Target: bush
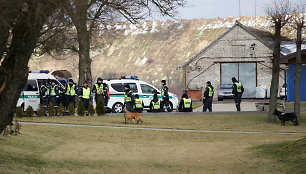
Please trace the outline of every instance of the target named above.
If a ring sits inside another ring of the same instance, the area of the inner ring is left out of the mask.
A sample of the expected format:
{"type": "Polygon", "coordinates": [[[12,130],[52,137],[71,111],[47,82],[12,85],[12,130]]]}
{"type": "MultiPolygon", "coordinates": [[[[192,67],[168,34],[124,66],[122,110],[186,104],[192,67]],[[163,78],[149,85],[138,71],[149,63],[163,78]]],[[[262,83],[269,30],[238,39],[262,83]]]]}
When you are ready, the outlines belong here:
{"type": "Polygon", "coordinates": [[[89,114],[92,116],[94,116],[95,112],[95,111],[94,107],[91,103],[88,109],[89,114]]]}
{"type": "Polygon", "coordinates": [[[58,108],[58,112],[59,116],[64,116],[65,109],[62,103],[60,103],[58,108]]]}
{"type": "Polygon", "coordinates": [[[54,105],[51,101],[48,106],[48,112],[49,116],[54,116],[55,114],[54,105]]]}
{"type": "Polygon", "coordinates": [[[26,110],[26,116],[29,117],[33,117],[34,115],[34,111],[32,107],[33,106],[28,106],[28,108],[26,110]]]}
{"type": "Polygon", "coordinates": [[[74,116],[75,112],[74,104],[75,103],[71,102],[70,103],[68,106],[69,115],[70,115],[74,116]]]}
{"type": "Polygon", "coordinates": [[[96,112],[98,116],[100,115],[104,115],[106,112],[105,105],[104,107],[104,102],[102,97],[99,97],[98,101],[96,105],[96,112]]]}
{"type": "Polygon", "coordinates": [[[39,117],[43,116],[44,112],[43,110],[43,106],[44,105],[40,104],[38,109],[36,113],[38,114],[35,114],[39,117]]]}
{"type": "Polygon", "coordinates": [[[16,116],[19,117],[23,117],[24,115],[23,108],[21,107],[17,107],[16,112],[16,116]]]}
{"type": "Polygon", "coordinates": [[[85,114],[85,109],[82,101],[81,99],[78,103],[77,112],[78,115],[80,116],[84,116],[85,114]]]}

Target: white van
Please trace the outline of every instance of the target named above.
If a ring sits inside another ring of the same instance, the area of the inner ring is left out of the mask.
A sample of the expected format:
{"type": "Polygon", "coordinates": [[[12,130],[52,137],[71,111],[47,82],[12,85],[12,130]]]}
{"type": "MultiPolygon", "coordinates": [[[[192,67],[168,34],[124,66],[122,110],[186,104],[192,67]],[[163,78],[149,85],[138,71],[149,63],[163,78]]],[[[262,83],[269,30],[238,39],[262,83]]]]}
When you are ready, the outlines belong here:
{"type": "Polygon", "coordinates": [[[47,70],[43,70],[39,71],[30,71],[27,82],[19,98],[17,103],[17,107],[22,107],[24,111],[29,107],[27,106],[32,106],[35,112],[39,107],[39,105],[41,101],[40,92],[40,87],[44,80],[46,80],[51,79],[56,80],[56,84],[62,87],[63,89],[63,85],[52,75],[48,73],[50,72],[47,70]]]}
{"type": "MultiPolygon", "coordinates": [[[[137,76],[126,76],[120,79],[111,79],[103,80],[103,83],[105,83],[108,85],[110,98],[107,107],[111,109],[113,113],[117,113],[122,112],[123,108],[124,100],[124,85],[127,85],[126,84],[130,85],[131,89],[134,94],[138,94],[140,99],[142,99],[144,104],[145,110],[149,110],[150,101],[152,100],[154,95],[154,91],[157,90],[159,95],[157,97],[162,98],[160,90],[153,86],[143,81],[138,80],[137,76]]],[[[169,92],[170,103],[171,111],[174,109],[177,109],[178,105],[178,99],[177,95],[174,94],[169,92]]]]}

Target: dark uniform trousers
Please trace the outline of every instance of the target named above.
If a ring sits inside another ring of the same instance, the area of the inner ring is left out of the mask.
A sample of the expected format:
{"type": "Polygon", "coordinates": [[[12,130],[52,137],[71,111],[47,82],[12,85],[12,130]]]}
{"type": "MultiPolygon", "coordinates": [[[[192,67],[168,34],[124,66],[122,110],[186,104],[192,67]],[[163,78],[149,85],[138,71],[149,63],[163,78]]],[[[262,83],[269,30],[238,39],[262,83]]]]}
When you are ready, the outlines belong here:
{"type": "Polygon", "coordinates": [[[87,112],[90,104],[90,99],[86,99],[82,98],[82,101],[85,109],[87,112]]]}
{"type": "Polygon", "coordinates": [[[42,97],[42,101],[43,107],[44,115],[46,115],[47,109],[49,102],[49,97],[48,96],[44,96],[42,97]]]}
{"type": "Polygon", "coordinates": [[[169,97],[164,96],[162,99],[164,100],[161,102],[161,110],[164,111],[165,107],[167,111],[170,112],[170,106],[169,101],[169,97]]]}
{"type": "Polygon", "coordinates": [[[65,101],[66,105],[65,103],[66,108],[68,108],[69,104],[72,102],[75,109],[76,105],[75,96],[67,95],[66,94],[65,99],[66,103],[65,101]]]}
{"type": "Polygon", "coordinates": [[[237,110],[237,111],[241,111],[240,105],[241,103],[242,98],[242,94],[236,94],[234,97],[235,103],[237,110]]]}
{"type": "Polygon", "coordinates": [[[207,110],[208,108],[209,112],[212,112],[212,106],[213,98],[211,97],[207,97],[204,102],[203,111],[204,112],[208,111],[207,110]]]}
{"type": "Polygon", "coordinates": [[[52,102],[53,103],[56,114],[57,114],[58,109],[57,111],[58,105],[58,98],[55,96],[51,96],[50,98],[50,102],[52,102]]]}
{"type": "Polygon", "coordinates": [[[133,107],[133,103],[132,102],[129,102],[125,103],[125,105],[126,109],[130,112],[134,112],[133,107]]]}
{"type": "Polygon", "coordinates": [[[106,101],[104,99],[104,95],[100,94],[95,94],[95,101],[97,105],[99,98],[103,97],[102,98],[103,102],[106,101]]]}

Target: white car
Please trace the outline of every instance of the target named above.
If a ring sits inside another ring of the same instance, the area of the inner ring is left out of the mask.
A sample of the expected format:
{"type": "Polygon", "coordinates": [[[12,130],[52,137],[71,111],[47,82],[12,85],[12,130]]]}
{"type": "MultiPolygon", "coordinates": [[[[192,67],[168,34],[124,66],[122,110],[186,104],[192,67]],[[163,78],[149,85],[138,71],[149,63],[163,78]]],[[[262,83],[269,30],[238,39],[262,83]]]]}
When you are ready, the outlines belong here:
{"type": "Polygon", "coordinates": [[[24,111],[29,107],[27,106],[32,106],[34,111],[38,111],[37,110],[41,101],[40,92],[40,87],[44,80],[53,79],[51,80],[56,80],[56,84],[63,88],[62,84],[52,75],[51,74],[50,75],[48,70],[43,70],[39,71],[32,71],[29,73],[27,83],[22,91],[17,103],[17,107],[22,107],[24,111]]]}
{"type": "MultiPolygon", "coordinates": [[[[103,83],[106,83],[108,86],[110,99],[109,99],[107,107],[111,109],[113,113],[119,113],[123,111],[124,97],[124,85],[128,84],[129,86],[130,84],[131,89],[134,94],[138,94],[140,99],[142,99],[144,104],[145,110],[149,110],[150,101],[152,100],[154,95],[154,91],[157,90],[159,99],[160,98],[162,98],[160,90],[153,86],[145,82],[140,80],[135,76],[125,76],[124,78],[118,79],[113,79],[103,80],[103,83]]],[[[177,95],[174,94],[169,92],[170,103],[171,111],[174,109],[178,108],[178,99],[177,95]]]]}

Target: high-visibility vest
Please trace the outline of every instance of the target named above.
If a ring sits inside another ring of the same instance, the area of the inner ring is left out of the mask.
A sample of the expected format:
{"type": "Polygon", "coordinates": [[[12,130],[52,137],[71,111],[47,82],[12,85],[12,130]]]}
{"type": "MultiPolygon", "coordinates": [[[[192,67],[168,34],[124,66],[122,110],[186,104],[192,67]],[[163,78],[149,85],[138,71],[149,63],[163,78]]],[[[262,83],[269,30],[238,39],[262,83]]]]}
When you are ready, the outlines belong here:
{"type": "Polygon", "coordinates": [[[47,89],[45,93],[45,97],[46,96],[50,94],[50,92],[49,88],[44,85],[42,85],[40,89],[42,92],[43,88],[46,88],[47,89]]]}
{"type": "Polygon", "coordinates": [[[124,101],[125,103],[133,101],[132,100],[132,98],[127,95],[133,92],[130,90],[129,92],[125,92],[124,95],[124,101]]]}
{"type": "Polygon", "coordinates": [[[56,96],[55,87],[56,89],[57,85],[52,86],[51,84],[51,89],[50,96],[56,96]]]}
{"type": "Polygon", "coordinates": [[[209,92],[209,97],[213,97],[214,91],[211,87],[208,86],[209,92]]]}
{"type": "Polygon", "coordinates": [[[164,85],[161,90],[161,94],[164,98],[165,90],[164,88],[169,86],[165,85],[164,85]]]}
{"type": "Polygon", "coordinates": [[[135,99],[135,108],[139,109],[143,108],[143,101],[140,99],[135,99]]]}
{"type": "Polygon", "coordinates": [[[160,109],[160,100],[159,100],[156,102],[152,101],[153,104],[152,109],[154,110],[156,110],[160,109]]]}
{"type": "Polygon", "coordinates": [[[82,88],[83,92],[82,90],[83,93],[82,98],[86,99],[90,99],[90,89],[88,86],[87,90],[85,87],[82,88]]]}
{"type": "Polygon", "coordinates": [[[100,94],[104,94],[103,85],[104,84],[100,84],[100,87],[97,83],[95,84],[96,90],[96,91],[100,93],[100,94]]]}
{"type": "Polygon", "coordinates": [[[184,104],[184,108],[190,108],[191,106],[191,99],[190,98],[186,99],[188,98],[183,98],[184,104]]]}
{"type": "Polygon", "coordinates": [[[67,95],[69,95],[74,96],[75,94],[75,85],[74,84],[70,87],[69,83],[67,86],[66,96],[67,95]]]}
{"type": "Polygon", "coordinates": [[[240,93],[242,92],[242,84],[239,82],[235,82],[237,88],[237,92],[240,93]]]}

